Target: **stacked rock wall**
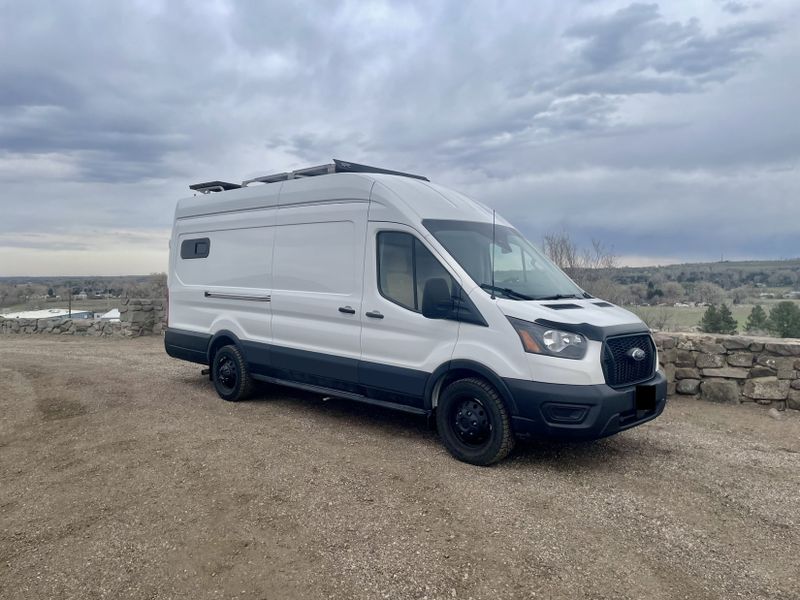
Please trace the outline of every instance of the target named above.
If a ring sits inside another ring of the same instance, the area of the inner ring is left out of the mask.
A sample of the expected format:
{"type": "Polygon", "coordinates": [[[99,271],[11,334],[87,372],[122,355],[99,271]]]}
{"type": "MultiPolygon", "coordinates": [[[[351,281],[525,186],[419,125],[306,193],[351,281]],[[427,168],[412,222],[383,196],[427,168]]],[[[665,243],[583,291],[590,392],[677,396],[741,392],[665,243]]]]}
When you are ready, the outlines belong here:
{"type": "Polygon", "coordinates": [[[795,341],[734,336],[703,336],[695,334],[671,334],[657,333],[655,337],[660,362],[668,378],[670,393],[693,396],[712,401],[733,403],[750,402],[800,410],[800,341],[795,341]]]}
{"type": "Polygon", "coordinates": [[[120,309],[120,322],[88,319],[65,319],[61,318],[39,319],[4,319],[0,316],[0,334],[45,334],[136,337],[144,335],[160,335],[165,326],[166,314],[165,301],[160,299],[122,299],[120,309]]]}
{"type": "Polygon", "coordinates": [[[165,301],[160,299],[156,300],[150,299],[122,299],[120,309],[120,320],[126,335],[134,337],[153,334],[160,335],[166,324],[166,318],[165,301]]]}

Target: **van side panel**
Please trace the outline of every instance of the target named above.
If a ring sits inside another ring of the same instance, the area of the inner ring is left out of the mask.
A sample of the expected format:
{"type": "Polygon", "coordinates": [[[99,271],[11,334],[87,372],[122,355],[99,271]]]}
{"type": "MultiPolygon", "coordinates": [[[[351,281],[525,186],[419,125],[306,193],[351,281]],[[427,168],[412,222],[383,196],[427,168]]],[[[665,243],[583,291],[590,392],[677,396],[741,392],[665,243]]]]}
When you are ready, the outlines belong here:
{"type": "Polygon", "coordinates": [[[358,362],[362,356],[360,346],[362,279],[368,198],[331,198],[327,189],[317,194],[313,187],[319,184],[310,179],[286,182],[290,193],[281,197],[277,220],[273,269],[271,369],[275,377],[347,390],[356,389],[358,376],[358,362]],[[298,193],[304,187],[307,194],[298,193]]]}
{"type": "Polygon", "coordinates": [[[266,208],[253,211],[178,219],[173,233],[172,246],[173,261],[169,284],[170,292],[170,328],[212,335],[221,330],[230,330],[242,339],[251,339],[266,343],[271,340],[269,299],[271,294],[272,276],[271,269],[276,208],[266,208]],[[195,240],[208,240],[207,257],[181,257],[181,247],[195,240]]]}

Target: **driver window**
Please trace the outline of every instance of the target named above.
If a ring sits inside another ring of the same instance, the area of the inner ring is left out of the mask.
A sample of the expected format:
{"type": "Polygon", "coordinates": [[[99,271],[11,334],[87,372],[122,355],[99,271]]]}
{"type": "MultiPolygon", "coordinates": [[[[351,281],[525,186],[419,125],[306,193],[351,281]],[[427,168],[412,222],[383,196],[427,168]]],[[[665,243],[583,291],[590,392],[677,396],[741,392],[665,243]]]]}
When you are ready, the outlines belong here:
{"type": "Polygon", "coordinates": [[[379,232],[377,237],[378,277],[379,292],[386,298],[405,308],[417,312],[421,310],[423,295],[426,283],[431,279],[440,278],[444,280],[452,296],[455,285],[453,278],[433,255],[418,239],[405,232],[379,232]]]}

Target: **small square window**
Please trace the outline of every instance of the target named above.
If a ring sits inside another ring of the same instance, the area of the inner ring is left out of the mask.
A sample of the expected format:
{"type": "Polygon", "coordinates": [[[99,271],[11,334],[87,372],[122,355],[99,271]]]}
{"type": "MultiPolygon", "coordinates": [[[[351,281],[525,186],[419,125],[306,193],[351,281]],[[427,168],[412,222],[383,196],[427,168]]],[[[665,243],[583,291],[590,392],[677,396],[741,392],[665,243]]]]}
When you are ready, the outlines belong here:
{"type": "Polygon", "coordinates": [[[181,259],[190,259],[207,258],[210,251],[210,242],[209,238],[200,238],[198,239],[194,239],[184,240],[181,244],[181,259]]]}

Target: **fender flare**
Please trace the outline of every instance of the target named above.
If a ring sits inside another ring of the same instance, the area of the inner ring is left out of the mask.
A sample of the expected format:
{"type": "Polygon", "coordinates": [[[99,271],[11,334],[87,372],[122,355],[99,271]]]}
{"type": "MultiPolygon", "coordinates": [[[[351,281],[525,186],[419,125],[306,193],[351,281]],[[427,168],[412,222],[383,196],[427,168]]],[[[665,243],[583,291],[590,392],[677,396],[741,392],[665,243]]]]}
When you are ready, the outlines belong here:
{"type": "Polygon", "coordinates": [[[473,371],[488,381],[498,392],[505,402],[512,416],[518,414],[517,407],[512,394],[502,378],[497,375],[494,371],[482,364],[471,360],[463,359],[455,359],[447,362],[441,365],[431,374],[426,385],[424,399],[424,408],[429,412],[433,410],[433,395],[435,388],[438,383],[448,372],[461,369],[473,371]]]}
{"type": "Polygon", "coordinates": [[[222,329],[213,334],[213,335],[209,341],[207,351],[208,364],[210,365],[212,361],[211,350],[214,346],[217,340],[223,337],[232,339],[237,348],[242,352],[242,346],[238,336],[229,330],[222,329]]]}

